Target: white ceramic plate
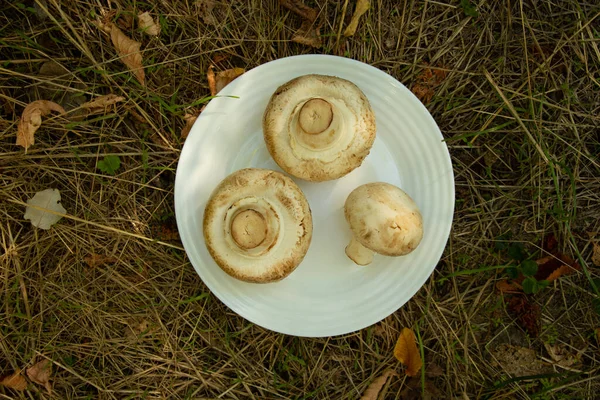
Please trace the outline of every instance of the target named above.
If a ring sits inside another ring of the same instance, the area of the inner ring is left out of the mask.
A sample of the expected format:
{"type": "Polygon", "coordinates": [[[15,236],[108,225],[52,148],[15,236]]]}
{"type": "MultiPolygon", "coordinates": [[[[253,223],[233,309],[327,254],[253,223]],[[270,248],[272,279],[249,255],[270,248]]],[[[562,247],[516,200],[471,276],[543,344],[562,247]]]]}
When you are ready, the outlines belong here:
{"type": "Polygon", "coordinates": [[[183,244],[193,266],[209,289],[231,309],[248,320],[271,330],[292,335],[314,337],[332,336],[356,331],[382,320],[406,303],[424,284],[440,259],[450,232],[454,206],[454,180],[450,156],[438,127],[428,111],[408,89],[389,75],[364,63],[340,57],[320,55],[307,55],[285,58],[267,63],[249,71],[222,90],[219,95],[232,95],[240,98],[221,97],[212,100],[195,123],[185,143],[178,165],[175,186],[175,205],[178,228],[183,244]],[[211,192],[224,177],[241,168],[256,167],[282,171],[270,157],[263,140],[261,118],[270,97],[277,87],[295,77],[310,73],[333,75],[353,81],[366,94],[376,114],[377,136],[371,152],[360,167],[341,179],[322,183],[311,183],[295,179],[306,195],[312,210],[314,225],[312,244],[304,260],[292,274],[280,282],[268,284],[252,284],[239,281],[225,274],[211,258],[205,246],[202,231],[203,211],[211,192]],[[384,181],[398,186],[407,192],[420,207],[424,221],[424,237],[418,248],[407,256],[394,258],[376,255],[373,263],[365,267],[357,266],[345,256],[344,249],[351,237],[343,212],[345,198],[356,186],[373,181],[384,181]]]}

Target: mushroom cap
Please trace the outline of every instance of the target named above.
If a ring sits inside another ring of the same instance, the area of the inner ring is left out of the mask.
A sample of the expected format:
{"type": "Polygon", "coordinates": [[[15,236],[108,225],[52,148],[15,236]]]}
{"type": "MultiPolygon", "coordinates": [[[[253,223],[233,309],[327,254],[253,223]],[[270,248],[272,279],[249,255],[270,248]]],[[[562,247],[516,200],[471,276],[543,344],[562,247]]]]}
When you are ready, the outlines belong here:
{"type": "Polygon", "coordinates": [[[345,217],[350,226],[356,240],[364,246],[378,253],[389,256],[398,256],[405,255],[413,251],[419,244],[423,236],[423,220],[418,207],[411,197],[401,189],[391,184],[380,182],[375,182],[362,185],[353,190],[347,198],[344,209],[345,217]]]}
{"type": "Polygon", "coordinates": [[[360,166],[372,147],[376,134],[375,116],[367,97],[355,84],[347,80],[333,76],[311,74],[297,77],[279,87],[272,96],[263,115],[263,132],[266,145],[275,162],[286,172],[296,177],[309,181],[325,181],[340,178],[360,166]]]}
{"type": "Polygon", "coordinates": [[[263,169],[249,168],[237,171],[226,177],[213,191],[205,208],[203,223],[203,232],[207,248],[211,256],[220,268],[233,277],[246,282],[264,283],[277,281],[286,277],[300,264],[309,248],[312,236],[312,219],[310,207],[301,189],[288,177],[279,172],[263,169]]]}

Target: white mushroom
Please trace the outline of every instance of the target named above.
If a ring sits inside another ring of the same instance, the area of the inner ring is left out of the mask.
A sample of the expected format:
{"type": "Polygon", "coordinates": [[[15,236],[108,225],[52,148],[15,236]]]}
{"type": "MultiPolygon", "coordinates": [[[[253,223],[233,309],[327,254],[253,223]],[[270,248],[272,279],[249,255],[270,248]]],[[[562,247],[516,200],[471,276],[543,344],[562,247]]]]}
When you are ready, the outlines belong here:
{"type": "Polygon", "coordinates": [[[346,200],[344,209],[345,217],[353,233],[353,238],[345,250],[347,256],[357,264],[362,265],[370,264],[373,259],[374,252],[388,256],[401,256],[411,253],[420,243],[423,236],[423,220],[418,207],[411,197],[401,189],[391,184],[380,182],[375,182],[362,185],[353,190],[346,200]]]}
{"type": "Polygon", "coordinates": [[[230,275],[238,279],[249,282],[263,283],[281,280],[290,274],[302,261],[309,247],[312,236],[312,217],[308,202],[299,187],[288,177],[279,172],[262,169],[250,168],[237,171],[225,178],[212,193],[206,206],[203,223],[203,232],[208,251],[220,268],[230,275]]]}
{"type": "Polygon", "coordinates": [[[298,77],[279,87],[271,97],[263,117],[263,129],[266,145],[275,162],[286,172],[296,177],[310,181],[324,181],[340,178],[358,167],[369,153],[376,136],[376,127],[374,113],[366,96],[354,83],[338,77],[312,74],[298,77]]]}

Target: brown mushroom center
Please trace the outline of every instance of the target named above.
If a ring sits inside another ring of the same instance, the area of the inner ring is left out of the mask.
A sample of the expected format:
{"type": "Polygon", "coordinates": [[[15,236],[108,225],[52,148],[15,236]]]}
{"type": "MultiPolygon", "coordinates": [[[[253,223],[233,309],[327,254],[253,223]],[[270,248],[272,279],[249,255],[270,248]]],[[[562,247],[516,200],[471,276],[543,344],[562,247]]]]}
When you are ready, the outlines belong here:
{"type": "Polygon", "coordinates": [[[318,98],[314,98],[307,101],[300,110],[298,119],[301,129],[308,134],[319,134],[326,130],[331,124],[333,117],[333,113],[332,106],[325,100],[318,98]]]}
{"type": "Polygon", "coordinates": [[[265,239],[267,235],[267,223],[264,216],[259,212],[252,210],[244,210],[233,217],[231,224],[231,234],[236,244],[244,249],[253,249],[260,245],[265,239]]]}

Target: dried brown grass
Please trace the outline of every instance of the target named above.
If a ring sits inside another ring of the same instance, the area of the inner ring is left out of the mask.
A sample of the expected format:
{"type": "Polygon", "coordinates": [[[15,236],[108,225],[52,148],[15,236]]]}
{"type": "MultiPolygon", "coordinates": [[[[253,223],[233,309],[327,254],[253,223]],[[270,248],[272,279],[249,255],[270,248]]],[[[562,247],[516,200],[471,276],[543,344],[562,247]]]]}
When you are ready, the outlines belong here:
{"type": "MultiPolygon", "coordinates": [[[[160,0],[149,4],[130,2],[36,0],[37,7],[49,11],[44,18],[11,2],[0,5],[0,201],[2,254],[0,268],[0,375],[29,366],[43,356],[54,360],[53,396],[30,384],[29,389],[34,397],[119,399],[132,398],[306,398],[333,399],[358,398],[371,381],[388,368],[399,368],[391,352],[402,327],[418,327],[428,364],[437,364],[445,373],[433,379],[445,398],[525,398],[544,389],[546,398],[591,398],[600,391],[598,344],[591,334],[600,322],[590,303],[594,297],[584,273],[560,280],[534,298],[542,309],[542,335],[533,340],[510,318],[493,286],[503,270],[468,273],[464,271],[507,262],[493,250],[498,236],[508,232],[533,253],[546,233],[556,232],[563,251],[580,256],[591,277],[599,277],[589,261],[593,240],[600,240],[600,95],[600,7],[591,2],[481,1],[478,18],[467,17],[458,2],[373,1],[354,38],[338,40],[339,25],[348,23],[354,2],[342,16],[343,1],[307,1],[318,9],[325,41],[321,53],[343,55],[375,65],[410,86],[427,63],[449,72],[428,107],[448,141],[455,169],[457,200],[454,228],[445,253],[433,277],[407,305],[375,326],[337,338],[301,339],[269,332],[237,316],[210,294],[190,265],[179,242],[163,232],[173,224],[173,181],[187,106],[209,94],[205,73],[214,55],[229,56],[220,66],[251,68],[277,58],[315,51],[289,40],[301,22],[273,0],[216,2],[211,19],[191,0],[160,0]],[[547,390],[539,378],[495,385],[508,377],[494,362],[493,347],[502,342],[531,347],[544,357],[543,342],[554,341],[583,351],[578,375],[547,378],[547,390]],[[124,32],[143,43],[147,86],[142,88],[120,62],[109,41],[92,22],[102,7],[123,15],[143,10],[162,17],[163,34],[153,39],[132,28],[124,32]],[[99,94],[126,95],[127,101],[102,117],[70,126],[58,115],[46,119],[27,155],[15,145],[16,122],[25,104],[41,98],[74,106],[99,94]],[[46,187],[59,188],[70,216],[48,232],[36,230],[23,217],[25,200],[46,187]],[[96,164],[106,154],[118,154],[123,164],[116,176],[104,175],[96,164]],[[56,78],[40,75],[40,66],[51,58],[69,71],[56,78]],[[91,253],[113,256],[117,262],[91,267],[83,260],[91,253]],[[441,282],[440,277],[463,272],[441,282]]],[[[384,398],[398,399],[406,378],[392,378],[384,398]]],[[[6,389],[0,389],[2,399],[17,395],[6,389]]]]}

